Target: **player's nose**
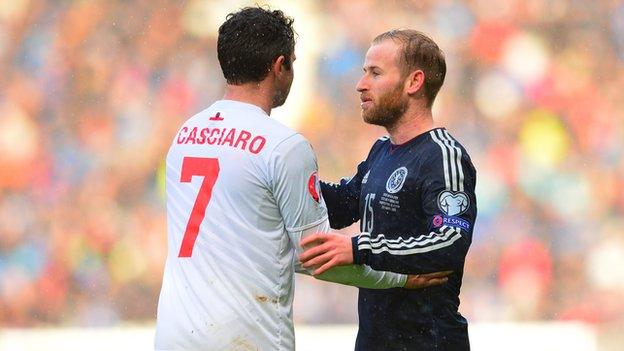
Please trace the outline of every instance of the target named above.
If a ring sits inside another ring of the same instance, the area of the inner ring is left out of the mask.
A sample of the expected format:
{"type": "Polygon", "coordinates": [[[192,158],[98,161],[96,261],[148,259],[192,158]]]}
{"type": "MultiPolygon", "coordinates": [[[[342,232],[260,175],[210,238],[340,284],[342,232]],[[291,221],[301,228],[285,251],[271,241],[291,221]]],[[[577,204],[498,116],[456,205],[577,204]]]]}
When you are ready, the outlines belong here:
{"type": "Polygon", "coordinates": [[[366,90],[368,90],[368,86],[366,77],[365,75],[360,78],[356,85],[356,89],[358,92],[362,92],[366,90]]]}

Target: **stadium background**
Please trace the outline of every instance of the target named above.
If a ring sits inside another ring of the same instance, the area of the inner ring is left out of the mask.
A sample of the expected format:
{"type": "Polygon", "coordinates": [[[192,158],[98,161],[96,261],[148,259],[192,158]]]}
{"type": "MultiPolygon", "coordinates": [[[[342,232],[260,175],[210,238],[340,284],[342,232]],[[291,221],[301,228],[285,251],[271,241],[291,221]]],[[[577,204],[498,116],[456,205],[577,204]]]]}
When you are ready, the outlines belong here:
{"type": "MultiPolygon", "coordinates": [[[[383,130],[362,124],[355,86],[369,42],[377,34],[390,28],[410,27],[429,33],[447,54],[448,77],[433,108],[437,124],[444,125],[467,147],[477,168],[479,213],[463,282],[461,312],[473,323],[507,323],[579,321],[596,331],[601,349],[621,350],[624,313],[624,7],[623,1],[508,0],[488,1],[370,1],[269,1],[294,17],[298,38],[295,82],[287,105],[274,111],[274,116],[302,132],[311,142],[318,156],[321,178],[334,181],[351,173],[383,130]]],[[[216,30],[228,12],[253,3],[245,1],[61,1],[13,0],[0,3],[0,328],[67,327],[102,327],[153,323],[166,248],[163,159],[180,122],[222,96],[223,82],[215,54],[216,30]]],[[[297,325],[355,323],[357,290],[298,277],[294,310],[297,325]]]]}

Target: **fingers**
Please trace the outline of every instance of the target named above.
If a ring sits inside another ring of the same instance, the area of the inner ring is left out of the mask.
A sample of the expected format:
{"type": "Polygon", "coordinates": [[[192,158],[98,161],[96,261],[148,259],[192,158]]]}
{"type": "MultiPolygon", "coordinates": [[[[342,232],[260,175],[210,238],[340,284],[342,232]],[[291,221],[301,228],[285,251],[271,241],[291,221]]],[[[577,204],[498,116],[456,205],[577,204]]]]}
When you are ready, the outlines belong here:
{"type": "Polygon", "coordinates": [[[310,235],[303,238],[300,243],[301,246],[306,246],[315,242],[316,241],[322,242],[326,239],[327,235],[323,233],[317,233],[310,235]]]}
{"type": "Polygon", "coordinates": [[[329,251],[329,249],[327,245],[321,244],[322,245],[315,246],[308,249],[301,253],[299,257],[300,262],[304,264],[304,267],[306,267],[305,263],[309,260],[316,257],[329,251]]]}
{"type": "Polygon", "coordinates": [[[448,276],[438,277],[444,272],[437,272],[432,274],[420,275],[413,275],[409,276],[407,281],[404,287],[410,289],[419,289],[439,285],[444,284],[448,282],[448,276]],[[434,274],[439,276],[437,277],[430,277],[434,274]]]}
{"type": "Polygon", "coordinates": [[[326,243],[324,243],[319,245],[311,247],[308,249],[302,252],[299,256],[299,260],[301,263],[305,263],[309,260],[315,258],[313,257],[319,256],[328,252],[331,250],[331,246],[326,243]]]}
{"type": "Polygon", "coordinates": [[[337,265],[337,263],[334,259],[330,260],[314,271],[313,274],[316,276],[321,274],[325,272],[333,267],[337,265]]]}
{"type": "Polygon", "coordinates": [[[440,271],[442,272],[437,272],[425,274],[420,275],[420,277],[425,278],[439,278],[446,277],[453,273],[453,271],[440,271]]]}
{"type": "Polygon", "coordinates": [[[447,282],[448,282],[448,278],[444,277],[446,278],[436,278],[429,280],[426,282],[425,283],[426,287],[428,287],[443,284],[447,282]]]}
{"type": "Polygon", "coordinates": [[[333,256],[331,252],[326,252],[321,255],[314,257],[308,261],[302,264],[304,268],[308,268],[317,266],[322,265],[326,263],[331,260],[333,256]]]}

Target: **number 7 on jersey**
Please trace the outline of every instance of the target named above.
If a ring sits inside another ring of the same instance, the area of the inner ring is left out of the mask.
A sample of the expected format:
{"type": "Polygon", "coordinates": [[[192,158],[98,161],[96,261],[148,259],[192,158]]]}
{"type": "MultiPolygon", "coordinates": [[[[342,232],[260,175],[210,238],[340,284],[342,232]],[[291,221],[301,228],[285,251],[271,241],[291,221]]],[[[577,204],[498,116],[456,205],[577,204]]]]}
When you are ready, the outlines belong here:
{"type": "Polygon", "coordinates": [[[204,178],[200,188],[188,221],[183,238],[178,257],[191,257],[196,239],[199,233],[200,226],[205,216],[206,209],[211,198],[213,186],[215,185],[220,170],[218,159],[214,158],[184,157],[182,167],[181,177],[180,182],[191,182],[192,176],[203,176],[204,178]]]}

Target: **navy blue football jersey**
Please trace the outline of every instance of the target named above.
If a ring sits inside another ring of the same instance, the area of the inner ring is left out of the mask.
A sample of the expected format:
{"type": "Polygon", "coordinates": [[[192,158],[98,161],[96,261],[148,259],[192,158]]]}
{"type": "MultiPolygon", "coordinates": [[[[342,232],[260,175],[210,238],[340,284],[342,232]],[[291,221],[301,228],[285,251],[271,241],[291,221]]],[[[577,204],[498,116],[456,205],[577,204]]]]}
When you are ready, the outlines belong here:
{"type": "Polygon", "coordinates": [[[341,180],[339,184],[321,183],[322,192],[328,208],[330,223],[333,228],[340,229],[360,220],[361,233],[352,238],[354,264],[367,264],[377,270],[411,274],[419,274],[449,270],[454,271],[446,284],[428,288],[413,290],[399,288],[382,290],[360,289],[358,305],[359,315],[359,329],[355,350],[444,350],[460,351],[469,350],[467,321],[458,311],[460,290],[465,259],[470,244],[477,211],[475,193],[476,171],[465,148],[443,128],[436,128],[400,145],[393,145],[387,137],[380,138],[373,146],[366,160],[360,163],[354,177],[341,180]]]}

